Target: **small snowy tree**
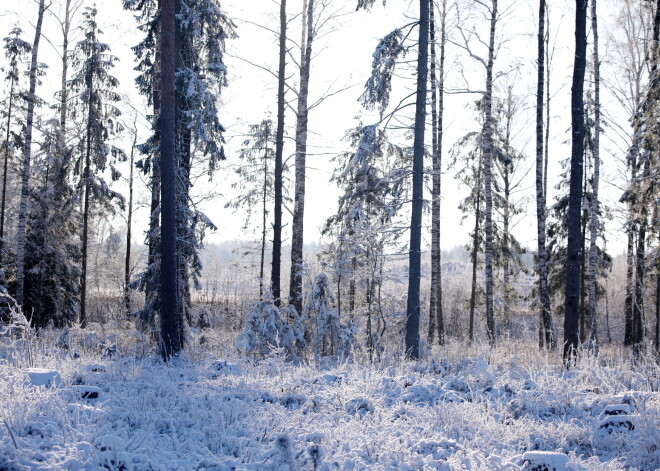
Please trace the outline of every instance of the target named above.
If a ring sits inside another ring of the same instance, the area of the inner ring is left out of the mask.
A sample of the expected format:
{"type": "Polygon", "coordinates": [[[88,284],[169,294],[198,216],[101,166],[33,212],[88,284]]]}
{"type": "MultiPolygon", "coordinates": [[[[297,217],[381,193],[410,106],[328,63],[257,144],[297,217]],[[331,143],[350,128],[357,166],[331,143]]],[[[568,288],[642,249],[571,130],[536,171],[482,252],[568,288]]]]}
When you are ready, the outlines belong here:
{"type": "Polygon", "coordinates": [[[278,308],[271,297],[265,300],[256,303],[246,319],[244,328],[236,338],[236,348],[240,351],[262,358],[272,353],[273,349],[283,349],[288,359],[299,361],[301,351],[305,344],[302,323],[295,309],[285,306],[278,308]]]}

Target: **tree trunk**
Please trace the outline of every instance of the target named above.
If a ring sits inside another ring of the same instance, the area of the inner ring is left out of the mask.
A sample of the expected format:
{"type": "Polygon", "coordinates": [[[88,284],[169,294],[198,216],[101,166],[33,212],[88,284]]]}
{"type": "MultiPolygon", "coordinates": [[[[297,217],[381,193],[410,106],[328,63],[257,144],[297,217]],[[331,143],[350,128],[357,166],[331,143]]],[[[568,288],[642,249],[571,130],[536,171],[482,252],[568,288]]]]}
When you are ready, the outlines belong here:
{"type": "Polygon", "coordinates": [[[294,209],[292,227],[291,270],[289,296],[289,301],[295,308],[298,313],[302,313],[303,305],[302,280],[303,258],[305,179],[308,119],[308,101],[312,44],[314,37],[313,22],[314,0],[305,0],[306,6],[303,10],[303,28],[301,50],[300,77],[300,87],[298,95],[296,132],[295,141],[296,148],[294,209]]]}
{"type": "Polygon", "coordinates": [[[429,0],[420,0],[419,49],[417,63],[417,78],[416,105],[413,148],[413,165],[412,202],[409,257],[409,273],[406,316],[405,350],[407,358],[414,359],[419,359],[419,328],[420,304],[421,237],[423,201],[424,143],[428,65],[429,9],[429,0]]]}
{"type": "Polygon", "coordinates": [[[488,340],[491,347],[495,345],[495,334],[493,296],[493,225],[492,221],[493,213],[492,178],[493,155],[492,102],[493,68],[495,46],[495,32],[497,20],[497,10],[498,4],[497,0],[492,0],[491,9],[489,51],[486,74],[486,92],[484,96],[485,115],[483,133],[484,159],[484,171],[485,213],[485,273],[486,295],[486,319],[488,340]]]}
{"type": "MultiPolygon", "coordinates": [[[[538,68],[536,114],[536,197],[537,219],[537,261],[539,281],[539,294],[541,337],[542,345],[546,348],[556,348],[548,287],[547,275],[548,271],[546,243],[546,181],[547,171],[543,161],[547,162],[547,129],[549,125],[549,120],[546,125],[546,145],[544,154],[543,139],[543,110],[544,88],[544,72],[546,59],[545,46],[545,34],[544,30],[546,6],[545,0],[540,0],[539,13],[538,54],[537,62],[538,68]]],[[[549,101],[546,106],[549,108],[549,101]]]]}
{"type": "Polygon", "coordinates": [[[474,317],[476,305],[477,272],[479,243],[479,238],[481,214],[481,196],[482,192],[481,183],[481,160],[478,165],[477,186],[476,212],[475,217],[475,225],[473,237],[472,264],[472,277],[470,302],[469,325],[468,336],[470,343],[474,341],[474,317]]]}
{"type": "Polygon", "coordinates": [[[436,312],[438,336],[438,342],[441,346],[445,344],[445,332],[443,308],[442,273],[441,230],[441,201],[442,163],[443,126],[444,108],[444,84],[445,62],[445,48],[447,40],[446,32],[447,0],[441,0],[442,2],[440,52],[440,57],[438,79],[438,85],[439,91],[437,141],[438,145],[437,154],[437,167],[434,171],[434,175],[437,175],[437,191],[438,201],[435,227],[437,232],[437,305],[436,312]]]}
{"type": "Polygon", "coordinates": [[[583,100],[584,80],[586,65],[586,14],[587,4],[586,0],[576,0],[575,37],[575,53],[571,97],[572,133],[572,143],[568,219],[568,233],[566,274],[564,336],[563,356],[566,363],[576,353],[579,341],[578,337],[580,264],[580,240],[583,166],[584,156],[584,104],[583,100]]]}
{"type": "Polygon", "coordinates": [[[161,252],[160,309],[161,353],[165,362],[181,351],[179,316],[179,308],[177,284],[176,195],[176,108],[175,85],[175,33],[176,29],[175,10],[175,0],[161,0],[161,23],[160,40],[161,62],[161,111],[159,121],[160,126],[161,176],[161,252]]]}
{"type": "Polygon", "coordinates": [[[439,157],[438,152],[438,122],[436,76],[435,28],[434,0],[429,0],[430,6],[429,26],[430,32],[430,75],[431,97],[432,139],[432,190],[431,257],[431,280],[429,300],[429,319],[427,339],[429,347],[432,346],[437,327],[437,321],[436,317],[438,297],[438,275],[440,270],[439,259],[440,248],[439,243],[439,213],[440,191],[440,178],[438,166],[439,157]]]}
{"type": "MultiPolygon", "coordinates": [[[[626,292],[624,306],[625,314],[624,345],[629,346],[633,345],[633,305],[635,281],[635,273],[634,275],[635,261],[634,251],[635,243],[635,228],[633,222],[629,221],[627,232],[627,253],[626,262],[627,266],[626,275],[626,292]]],[[[632,209],[629,203],[629,218],[633,218],[632,209]]],[[[631,181],[635,181],[634,171],[631,181]]]]}
{"type": "Polygon", "coordinates": [[[132,311],[131,307],[130,290],[129,286],[130,282],[131,243],[132,233],[133,201],[133,186],[134,164],[134,156],[138,135],[136,122],[134,124],[134,137],[131,149],[129,163],[130,161],[129,180],[129,196],[127,218],[126,248],[124,274],[124,300],[127,316],[131,315],[132,311]]]}
{"type": "Polygon", "coordinates": [[[279,307],[281,295],[280,289],[282,230],[282,190],[283,184],[282,177],[283,167],[284,125],[285,99],[284,95],[286,55],[286,0],[280,0],[280,26],[279,49],[278,92],[278,102],[274,182],[274,201],[273,245],[272,254],[271,285],[272,296],[277,307],[279,307]]]}
{"type": "Polygon", "coordinates": [[[592,23],[593,45],[594,89],[594,125],[593,148],[594,171],[592,185],[592,198],[590,210],[590,236],[589,259],[589,300],[588,305],[589,329],[589,339],[592,349],[597,346],[598,340],[596,307],[597,303],[597,256],[596,243],[598,235],[599,217],[599,203],[598,196],[600,172],[599,146],[600,128],[600,68],[598,42],[597,13],[597,0],[591,0],[591,17],[592,23]]]}
{"type": "Polygon", "coordinates": [[[27,97],[27,108],[25,132],[25,140],[23,150],[23,165],[21,179],[21,190],[17,230],[16,271],[16,294],[15,299],[18,306],[23,307],[26,230],[26,224],[28,212],[28,204],[32,138],[37,79],[38,57],[38,52],[45,8],[45,0],[39,0],[38,17],[35,30],[35,38],[32,46],[31,63],[29,75],[29,91],[27,97]]]}
{"type": "MultiPolygon", "coordinates": [[[[267,203],[268,187],[267,183],[268,175],[268,159],[267,161],[268,154],[267,143],[264,153],[264,165],[263,169],[264,173],[263,177],[262,198],[262,234],[260,254],[260,275],[259,279],[260,295],[260,300],[264,301],[266,288],[264,282],[265,253],[267,229],[267,203]]],[[[266,136],[265,142],[268,143],[268,136],[266,136]]]]}
{"type": "Polygon", "coordinates": [[[11,134],[11,123],[13,108],[14,91],[15,83],[13,74],[10,83],[9,102],[7,112],[7,123],[6,136],[3,148],[4,153],[3,172],[3,177],[2,196],[0,206],[0,269],[2,268],[4,249],[4,229],[5,223],[6,201],[7,180],[8,172],[8,166],[10,154],[10,144],[9,142],[11,134]]]}
{"type": "Polygon", "coordinates": [[[656,354],[660,354],[660,253],[656,253],[656,288],[655,311],[655,350],[656,354]]]}
{"type": "Polygon", "coordinates": [[[87,319],[87,312],[86,308],[88,252],[89,222],[91,181],[92,177],[91,170],[91,141],[92,117],[93,109],[92,105],[93,85],[93,77],[91,69],[87,77],[87,91],[89,94],[89,101],[86,132],[86,142],[85,159],[83,175],[83,188],[84,192],[83,205],[83,221],[82,244],[81,290],[79,323],[82,328],[86,327],[87,319]]]}
{"type": "MultiPolygon", "coordinates": [[[[586,342],[586,270],[586,233],[588,217],[588,213],[586,209],[582,211],[581,232],[580,261],[580,287],[579,310],[579,339],[582,344],[586,342]]],[[[583,196],[587,189],[587,183],[586,172],[584,172],[583,187],[583,196]]]]}

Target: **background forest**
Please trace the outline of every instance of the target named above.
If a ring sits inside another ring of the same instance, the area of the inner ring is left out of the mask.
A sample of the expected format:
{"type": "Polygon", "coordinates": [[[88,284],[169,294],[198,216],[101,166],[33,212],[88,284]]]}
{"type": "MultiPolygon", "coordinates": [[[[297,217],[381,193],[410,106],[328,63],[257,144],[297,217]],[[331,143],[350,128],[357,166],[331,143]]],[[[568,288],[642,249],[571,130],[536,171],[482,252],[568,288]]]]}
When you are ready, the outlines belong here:
{"type": "Polygon", "coordinates": [[[440,1],[406,5],[314,0],[246,8],[233,2],[183,1],[175,2],[174,55],[173,165],[167,181],[164,174],[163,105],[159,3],[147,0],[123,0],[122,6],[73,0],[33,2],[19,12],[6,5],[1,18],[5,28],[1,124],[3,180],[0,225],[4,324],[22,312],[35,329],[80,327],[115,320],[150,336],[167,357],[192,340],[192,332],[209,328],[239,335],[237,347],[260,356],[276,346],[295,359],[360,353],[373,360],[391,347],[416,358],[433,345],[449,341],[498,343],[509,338],[536,339],[541,347],[624,344],[641,353],[658,346],[659,280],[656,128],[657,8],[654,2],[612,1],[584,6],[584,36],[570,42],[573,12],[568,6],[496,1],[440,1]],[[354,53],[339,49],[353,33],[361,40],[354,53]],[[174,277],[166,290],[160,285],[165,267],[174,277]],[[569,88],[572,57],[577,58],[569,88]],[[113,55],[116,39],[122,56],[113,55]]]}

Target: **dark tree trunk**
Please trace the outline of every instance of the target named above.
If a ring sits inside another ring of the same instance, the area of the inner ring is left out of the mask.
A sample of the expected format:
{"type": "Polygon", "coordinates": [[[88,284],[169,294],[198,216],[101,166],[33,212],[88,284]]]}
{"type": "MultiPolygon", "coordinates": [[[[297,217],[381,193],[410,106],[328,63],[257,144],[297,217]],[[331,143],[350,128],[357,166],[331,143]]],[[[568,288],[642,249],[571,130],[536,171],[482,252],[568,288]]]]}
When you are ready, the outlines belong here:
{"type": "Polygon", "coordinates": [[[599,199],[600,159],[599,155],[600,129],[600,64],[598,42],[597,0],[591,0],[591,17],[593,40],[594,97],[594,123],[593,146],[593,166],[592,191],[592,201],[589,209],[590,217],[590,242],[588,259],[589,259],[588,313],[589,327],[589,342],[592,348],[596,347],[598,342],[597,327],[597,314],[596,310],[597,304],[597,247],[596,243],[598,235],[599,219],[599,199]]]}
{"type": "Polygon", "coordinates": [[[161,28],[160,35],[161,67],[161,109],[159,121],[160,126],[161,176],[161,252],[160,308],[161,354],[166,361],[181,351],[179,316],[179,308],[177,284],[176,197],[176,108],[175,85],[175,33],[176,29],[175,10],[175,0],[161,0],[161,28]]]}
{"type": "Polygon", "coordinates": [[[278,102],[274,182],[274,212],[271,280],[271,286],[272,296],[276,305],[280,306],[281,290],[281,256],[282,234],[282,191],[283,183],[282,179],[283,165],[284,130],[285,94],[286,38],[287,23],[286,18],[286,0],[280,0],[280,27],[279,50],[278,91],[278,102]]]}
{"type": "Polygon", "coordinates": [[[470,342],[474,342],[474,321],[476,305],[477,275],[478,262],[479,240],[481,214],[481,195],[482,191],[481,186],[481,160],[479,164],[477,179],[477,196],[476,203],[475,226],[473,236],[472,265],[472,276],[470,301],[469,322],[468,337],[470,342]]]}
{"type": "Polygon", "coordinates": [[[87,77],[87,90],[89,94],[89,103],[87,121],[85,159],[83,175],[83,189],[84,193],[83,206],[83,222],[82,245],[81,289],[80,308],[79,322],[81,327],[86,327],[87,317],[87,312],[86,308],[88,251],[90,201],[91,181],[92,177],[91,170],[91,132],[93,116],[92,97],[94,92],[93,87],[93,77],[91,70],[87,77]]]}
{"type": "Polygon", "coordinates": [[[568,233],[566,274],[564,336],[563,357],[566,362],[576,353],[579,342],[578,334],[580,283],[580,241],[583,167],[584,155],[584,104],[583,97],[586,62],[586,16],[587,4],[586,0],[576,0],[575,37],[575,54],[571,94],[572,140],[568,218],[568,233]]]}
{"type": "Polygon", "coordinates": [[[23,146],[23,165],[21,179],[21,191],[19,209],[17,232],[16,265],[16,294],[15,299],[18,306],[23,307],[26,232],[27,210],[31,161],[31,151],[37,79],[38,57],[38,52],[44,13],[46,9],[45,0],[39,0],[38,17],[35,30],[35,38],[32,47],[31,63],[29,75],[29,91],[27,97],[27,107],[25,133],[25,140],[23,146]]]}
{"type": "Polygon", "coordinates": [[[7,111],[7,123],[6,136],[3,148],[4,157],[3,168],[3,179],[2,194],[0,206],[0,268],[2,267],[4,248],[4,231],[5,223],[6,201],[7,180],[8,172],[8,166],[10,154],[10,147],[11,125],[13,105],[15,81],[13,75],[12,76],[10,83],[9,101],[7,111]]]}
{"type": "MultiPolygon", "coordinates": [[[[627,256],[626,260],[627,264],[626,277],[626,292],[624,306],[625,314],[624,345],[629,346],[633,345],[633,306],[635,279],[634,274],[635,261],[634,250],[635,245],[634,241],[635,231],[634,223],[630,222],[627,229],[627,236],[628,240],[627,247],[627,256]]],[[[631,181],[634,181],[634,175],[631,181]]]]}
{"type": "Polygon", "coordinates": [[[536,112],[536,197],[537,219],[537,262],[539,281],[539,299],[541,334],[541,346],[547,348],[555,348],[556,344],[552,322],[552,318],[547,278],[546,219],[546,171],[544,163],[547,159],[547,145],[544,154],[543,115],[545,61],[546,57],[545,46],[545,15],[546,7],[545,0],[540,0],[539,11],[538,54],[537,60],[538,68],[536,112]]]}
{"type": "Polygon", "coordinates": [[[305,188],[305,178],[307,143],[308,115],[308,103],[311,57],[313,37],[313,20],[314,0],[307,0],[307,10],[302,12],[304,17],[301,50],[300,87],[298,95],[296,133],[295,142],[296,147],[294,207],[292,227],[291,270],[289,296],[289,301],[295,308],[298,313],[302,313],[303,305],[302,280],[305,188]]]}
{"type": "Polygon", "coordinates": [[[428,60],[429,14],[429,0],[420,0],[419,48],[417,66],[417,77],[416,106],[413,151],[413,185],[409,262],[409,273],[406,318],[405,350],[407,358],[414,359],[419,359],[419,334],[420,300],[421,238],[423,201],[423,177],[424,139],[426,107],[428,60]]]}

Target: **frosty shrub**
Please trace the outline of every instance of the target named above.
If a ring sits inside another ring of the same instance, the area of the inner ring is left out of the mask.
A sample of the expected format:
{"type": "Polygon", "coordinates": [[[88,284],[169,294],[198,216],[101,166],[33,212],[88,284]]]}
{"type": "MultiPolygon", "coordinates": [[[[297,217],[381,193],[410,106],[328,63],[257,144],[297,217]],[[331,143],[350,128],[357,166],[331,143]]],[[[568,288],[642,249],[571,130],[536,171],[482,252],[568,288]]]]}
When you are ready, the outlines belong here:
{"type": "Polygon", "coordinates": [[[311,345],[315,358],[322,356],[337,356],[343,358],[349,357],[356,329],[352,324],[341,323],[337,310],[334,306],[335,298],[330,287],[330,282],[325,273],[321,273],[315,277],[312,292],[308,297],[304,312],[304,317],[308,322],[310,329],[311,345]]]}
{"type": "Polygon", "coordinates": [[[285,306],[278,308],[270,298],[256,303],[246,319],[244,329],[237,335],[236,346],[237,350],[259,357],[265,357],[274,349],[283,349],[290,360],[298,361],[300,352],[304,346],[304,339],[301,321],[295,309],[285,306]]]}

